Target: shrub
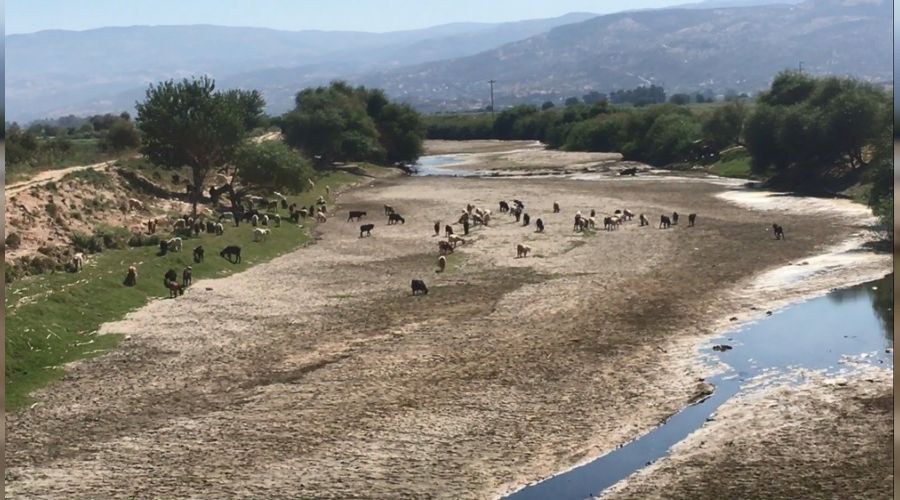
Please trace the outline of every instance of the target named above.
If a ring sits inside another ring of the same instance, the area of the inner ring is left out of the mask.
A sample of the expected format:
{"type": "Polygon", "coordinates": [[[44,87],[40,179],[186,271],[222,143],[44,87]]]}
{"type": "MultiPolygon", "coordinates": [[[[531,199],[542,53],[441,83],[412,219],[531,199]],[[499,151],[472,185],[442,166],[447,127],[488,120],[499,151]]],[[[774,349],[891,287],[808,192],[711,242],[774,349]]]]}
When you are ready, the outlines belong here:
{"type": "Polygon", "coordinates": [[[4,264],[5,279],[5,283],[12,283],[16,279],[17,275],[14,267],[7,264],[4,264]]]}
{"type": "Polygon", "coordinates": [[[52,202],[47,204],[45,208],[47,213],[51,216],[50,217],[55,219],[57,217],[58,211],[58,206],[54,203],[52,203],[52,202]]]}
{"type": "Polygon", "coordinates": [[[127,244],[132,247],[149,246],[157,246],[160,240],[158,235],[155,234],[151,235],[147,235],[140,233],[133,233],[127,244]]]}
{"type": "Polygon", "coordinates": [[[16,233],[10,233],[5,240],[5,245],[12,249],[16,249],[20,247],[21,241],[21,237],[16,233]]]}
{"type": "Polygon", "coordinates": [[[75,232],[72,236],[72,244],[77,250],[90,253],[97,253],[103,251],[103,241],[95,235],[90,235],[80,232],[75,232]]]}

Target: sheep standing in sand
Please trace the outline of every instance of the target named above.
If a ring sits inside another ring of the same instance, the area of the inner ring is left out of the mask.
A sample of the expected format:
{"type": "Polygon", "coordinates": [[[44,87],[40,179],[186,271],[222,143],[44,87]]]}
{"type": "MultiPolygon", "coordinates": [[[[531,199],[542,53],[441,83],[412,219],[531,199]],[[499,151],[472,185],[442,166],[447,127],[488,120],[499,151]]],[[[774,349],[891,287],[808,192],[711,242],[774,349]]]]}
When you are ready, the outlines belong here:
{"type": "Polygon", "coordinates": [[[442,255],[438,257],[438,269],[439,270],[435,271],[440,273],[445,271],[446,266],[446,257],[442,255]]]}
{"type": "Polygon", "coordinates": [[[454,234],[453,229],[450,225],[446,225],[445,228],[445,232],[447,237],[448,237],[453,234],[454,234]]]}
{"type": "Polygon", "coordinates": [[[441,223],[440,221],[436,221],[434,224],[434,230],[435,236],[439,236],[441,223]]]}
{"type": "Polygon", "coordinates": [[[543,232],[544,230],[544,224],[541,218],[537,218],[535,223],[537,228],[537,232],[543,232]]]}
{"type": "Polygon", "coordinates": [[[649,221],[647,217],[642,213],[639,217],[640,225],[641,227],[649,225],[649,221]]]}
{"type": "Polygon", "coordinates": [[[697,215],[696,213],[690,213],[688,216],[688,227],[694,227],[697,215]]]}
{"type": "Polygon", "coordinates": [[[424,282],[424,281],[416,279],[411,280],[412,295],[416,295],[420,293],[426,295],[427,295],[428,291],[427,287],[424,282]]]}
{"type": "Polygon", "coordinates": [[[466,242],[467,241],[460,236],[456,235],[450,235],[448,238],[448,242],[453,245],[454,249],[458,244],[465,244],[466,242]]]}
{"type": "Polygon", "coordinates": [[[773,223],[772,228],[773,226],[774,235],[776,240],[779,240],[786,239],[784,232],[783,227],[777,224],[773,223]]]}
{"type": "Polygon", "coordinates": [[[530,246],[522,244],[518,244],[517,247],[517,258],[522,258],[527,257],[527,255],[531,250],[530,246]]]}
{"type": "Polygon", "coordinates": [[[554,202],[553,205],[553,213],[559,213],[560,211],[560,206],[558,202],[554,202]]]}

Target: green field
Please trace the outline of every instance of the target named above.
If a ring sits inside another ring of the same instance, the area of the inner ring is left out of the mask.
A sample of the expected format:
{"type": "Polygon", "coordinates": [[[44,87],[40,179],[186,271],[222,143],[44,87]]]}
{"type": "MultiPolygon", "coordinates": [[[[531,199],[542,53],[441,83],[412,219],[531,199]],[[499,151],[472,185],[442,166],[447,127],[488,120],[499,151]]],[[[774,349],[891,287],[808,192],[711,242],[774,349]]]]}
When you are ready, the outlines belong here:
{"type": "MultiPolygon", "coordinates": [[[[182,268],[192,265],[194,281],[226,276],[293,250],[310,242],[308,227],[301,228],[284,220],[279,228],[273,228],[267,241],[259,243],[253,241],[251,224],[242,224],[236,228],[227,222],[224,236],[202,234],[198,237],[185,239],[183,252],[157,256],[158,247],[138,247],[121,250],[109,250],[88,256],[84,269],[78,273],[55,273],[29,277],[7,285],[5,299],[6,321],[6,409],[16,409],[27,403],[30,392],[62,376],[64,363],[105,352],[115,347],[120,339],[115,335],[98,335],[97,330],[103,323],[115,320],[155,298],[168,297],[168,291],[163,286],[163,276],[168,269],[175,269],[180,279],[182,268]],[[227,245],[242,246],[242,264],[232,264],[219,256],[219,251],[227,245]],[[122,285],[129,265],[138,267],[138,283],[134,288],[122,285]],[[197,264],[192,262],[192,249],[202,244],[206,253],[204,262],[197,264]]],[[[334,172],[318,179],[316,189],[288,199],[308,207],[323,191],[326,184],[335,187],[352,183],[360,178],[345,172],[334,172]]]]}

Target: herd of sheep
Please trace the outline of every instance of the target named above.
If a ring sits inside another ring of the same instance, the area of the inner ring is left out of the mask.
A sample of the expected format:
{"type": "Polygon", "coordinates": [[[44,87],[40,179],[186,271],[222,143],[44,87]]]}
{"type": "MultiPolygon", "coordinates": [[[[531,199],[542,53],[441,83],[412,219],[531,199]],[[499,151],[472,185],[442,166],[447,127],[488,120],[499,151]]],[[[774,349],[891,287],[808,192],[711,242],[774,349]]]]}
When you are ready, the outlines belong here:
{"type": "MultiPolygon", "coordinates": [[[[280,200],[281,207],[288,209],[291,221],[297,223],[302,219],[314,216],[316,221],[321,223],[327,221],[325,197],[319,197],[315,205],[298,209],[296,204],[288,204],[284,196],[276,192],[277,201],[270,201],[260,197],[250,197],[250,210],[220,212],[217,220],[213,220],[212,212],[208,210],[196,219],[186,215],[171,221],[175,236],[161,241],[159,255],[182,251],[184,241],[177,234],[198,235],[202,232],[223,236],[225,229],[222,220],[233,219],[235,228],[239,226],[241,221],[248,222],[253,229],[253,241],[262,243],[268,239],[271,229],[281,227],[281,217],[277,213],[280,200]],[[275,213],[260,212],[255,205],[275,213]]],[[[444,272],[447,263],[446,255],[452,253],[457,246],[466,244],[470,229],[479,226],[488,227],[493,217],[492,210],[467,204],[456,221],[463,228],[463,236],[455,234],[452,224],[443,225],[445,238],[438,241],[437,273],[444,272]]],[[[178,284],[176,271],[170,268],[165,275],[163,283],[172,298],[182,294],[192,281],[192,266],[187,266],[182,272],[182,281],[178,284]]],[[[499,212],[511,216],[524,227],[530,225],[531,219],[522,200],[499,201],[499,212]]],[[[634,218],[635,214],[626,209],[622,210],[616,209],[612,215],[602,216],[603,230],[613,231],[634,218]]],[[[597,215],[595,210],[591,210],[589,215],[584,215],[578,210],[574,215],[573,231],[577,233],[597,229],[597,215]]],[[[220,256],[232,263],[241,263],[241,246],[230,245],[221,250],[220,256]]],[[[384,205],[384,213],[388,218],[387,225],[405,224],[405,219],[391,205],[384,205]]],[[[664,214],[660,216],[659,229],[666,229],[678,224],[679,214],[673,211],[671,217],[664,214]]],[[[428,294],[427,286],[422,279],[413,279],[411,285],[413,294],[428,294]]],[[[130,265],[123,285],[135,286],[137,282],[137,268],[130,265]]],[[[532,249],[524,243],[517,243],[516,248],[516,258],[526,258],[532,249]]],[[[76,272],[83,268],[85,257],[81,251],[74,255],[72,264],[76,272]]],[[[358,221],[367,216],[367,211],[350,210],[346,221],[358,221]]],[[[196,264],[202,264],[205,252],[202,245],[193,249],[193,259],[196,264]]],[[[372,235],[375,224],[367,223],[359,226],[361,238],[372,235]]],[[[147,229],[150,234],[156,233],[159,221],[151,218],[147,223],[147,229]]],[[[775,239],[784,239],[784,230],[779,224],[773,224],[775,239]]],[[[538,233],[543,233],[546,227],[542,218],[537,218],[534,223],[538,233]]],[[[697,213],[689,213],[688,218],[688,228],[696,224],[697,213]]],[[[640,227],[649,226],[649,219],[643,214],[639,214],[640,227]]],[[[434,235],[441,236],[441,221],[434,221],[434,235]]],[[[561,213],[559,202],[554,202],[552,207],[553,213],[561,213]]]]}

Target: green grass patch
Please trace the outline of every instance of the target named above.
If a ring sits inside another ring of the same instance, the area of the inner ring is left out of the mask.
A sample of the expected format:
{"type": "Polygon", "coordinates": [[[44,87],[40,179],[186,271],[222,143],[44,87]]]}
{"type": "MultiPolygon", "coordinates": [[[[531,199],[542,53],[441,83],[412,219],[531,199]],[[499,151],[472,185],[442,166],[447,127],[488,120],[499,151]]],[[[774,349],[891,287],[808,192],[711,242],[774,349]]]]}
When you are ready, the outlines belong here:
{"type": "Polygon", "coordinates": [[[750,179],[759,179],[760,176],[751,171],[751,158],[748,152],[743,148],[735,148],[721,156],[717,162],[712,164],[709,168],[709,173],[723,177],[750,179]]]}
{"type": "MultiPolygon", "coordinates": [[[[123,243],[122,249],[108,249],[107,243],[119,245],[119,230],[99,227],[95,235],[84,236],[86,245],[90,240],[104,239],[104,252],[89,255],[84,269],[78,273],[59,272],[30,277],[8,284],[5,299],[6,321],[6,409],[16,409],[26,404],[30,392],[62,376],[64,363],[105,352],[115,347],[121,336],[96,334],[102,323],[116,320],[154,298],[168,297],[168,291],[162,286],[163,276],[168,269],[175,269],[180,277],[182,268],[192,265],[195,293],[203,293],[199,279],[226,276],[263,262],[307,244],[311,240],[307,229],[313,221],[306,219],[303,230],[285,218],[280,228],[273,228],[269,239],[261,243],[253,242],[252,225],[242,223],[239,228],[227,223],[224,236],[202,234],[198,237],[185,239],[183,252],[157,256],[158,246],[130,247],[123,243]],[[227,245],[241,245],[243,262],[234,265],[219,256],[219,251],[227,245]],[[138,286],[128,287],[122,285],[129,265],[138,267],[138,286]],[[192,249],[202,244],[205,251],[205,261],[196,265],[192,259],[192,249]]],[[[307,207],[320,195],[324,195],[325,185],[336,187],[356,181],[358,177],[342,172],[335,172],[318,179],[314,190],[288,199],[307,207]]]]}

